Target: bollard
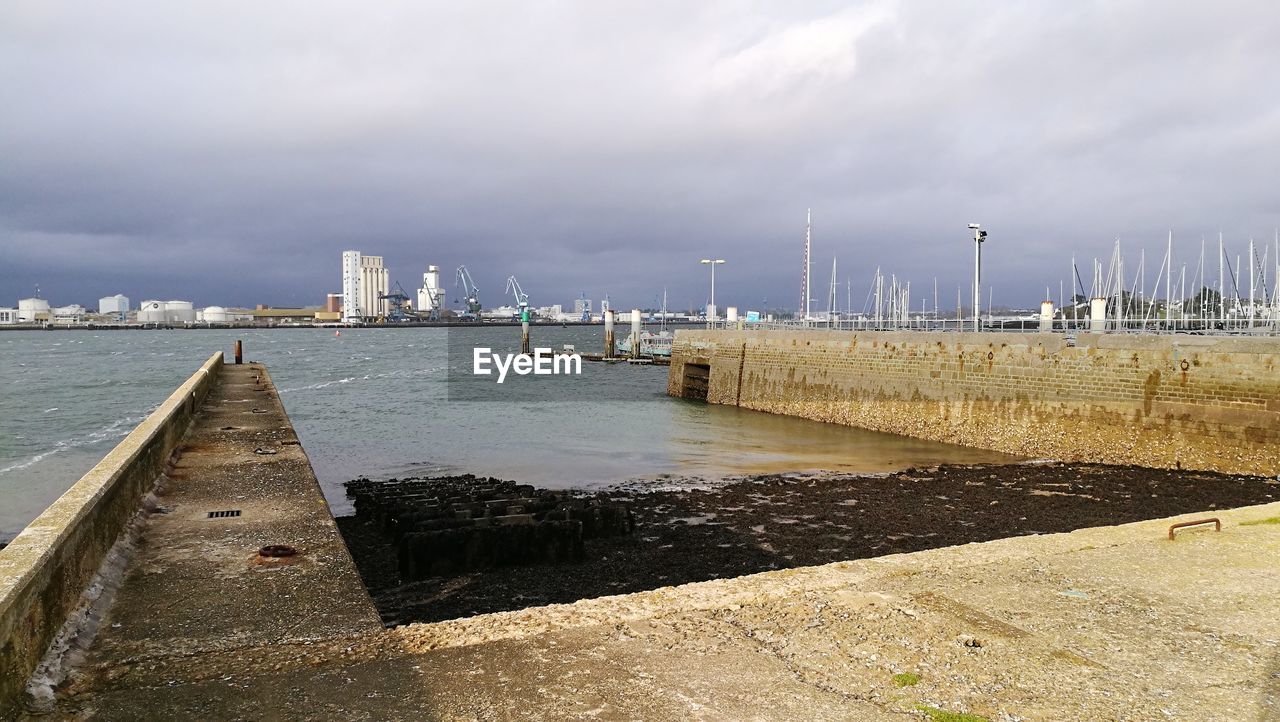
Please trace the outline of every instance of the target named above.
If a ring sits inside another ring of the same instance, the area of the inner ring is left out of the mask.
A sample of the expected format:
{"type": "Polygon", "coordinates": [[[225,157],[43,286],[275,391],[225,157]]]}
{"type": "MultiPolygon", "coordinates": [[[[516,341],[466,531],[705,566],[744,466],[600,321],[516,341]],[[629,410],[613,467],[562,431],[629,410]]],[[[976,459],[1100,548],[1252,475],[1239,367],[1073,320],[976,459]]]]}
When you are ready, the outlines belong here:
{"type": "Polygon", "coordinates": [[[642,324],[641,323],[642,318],[640,309],[632,309],[631,314],[631,358],[640,358],[640,340],[642,324]]]}
{"type": "Polygon", "coordinates": [[[237,366],[243,363],[242,348],[242,341],[236,339],[234,349],[234,361],[237,366]]]}
{"type": "Polygon", "coordinates": [[[521,326],[522,330],[521,353],[527,355],[531,353],[530,341],[529,318],[528,310],[521,312],[521,326]]]}
{"type": "Polygon", "coordinates": [[[604,312],[604,318],[605,336],[604,341],[605,345],[604,354],[605,359],[614,358],[615,337],[614,339],[614,311],[610,309],[604,312]]]}

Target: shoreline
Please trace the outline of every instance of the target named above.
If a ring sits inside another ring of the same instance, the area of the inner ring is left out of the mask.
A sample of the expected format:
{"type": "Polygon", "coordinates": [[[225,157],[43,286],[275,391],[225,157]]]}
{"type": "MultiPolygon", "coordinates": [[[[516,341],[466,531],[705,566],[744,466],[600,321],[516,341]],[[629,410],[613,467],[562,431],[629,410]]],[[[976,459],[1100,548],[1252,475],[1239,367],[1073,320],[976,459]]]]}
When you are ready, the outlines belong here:
{"type": "Polygon", "coordinates": [[[385,624],[389,626],[445,620],[763,572],[925,550],[1010,537],[1062,532],[1280,500],[1280,481],[1260,477],[1099,465],[1035,461],[1008,465],[942,466],[871,475],[834,473],[753,475],[714,485],[675,489],[680,480],[627,482],[607,490],[580,494],[628,505],[636,523],[631,536],[586,541],[584,561],[505,567],[405,583],[399,577],[395,548],[373,523],[355,516],[338,517],[338,526],[385,624]]]}
{"type": "MultiPolygon", "coordinates": [[[[517,320],[495,320],[491,321],[421,321],[354,325],[338,323],[324,323],[257,325],[214,324],[184,325],[180,326],[157,324],[91,324],[69,325],[32,325],[12,324],[0,325],[0,331],[196,331],[219,330],[293,330],[300,329],[345,330],[404,328],[432,328],[521,327],[523,322],[517,320]]],[[[603,321],[544,321],[530,320],[530,327],[604,327],[603,321]]],[[[698,328],[706,326],[704,321],[666,321],[665,326],[698,328]]],[[[659,325],[659,321],[645,321],[643,325],[647,327],[659,325]]]]}

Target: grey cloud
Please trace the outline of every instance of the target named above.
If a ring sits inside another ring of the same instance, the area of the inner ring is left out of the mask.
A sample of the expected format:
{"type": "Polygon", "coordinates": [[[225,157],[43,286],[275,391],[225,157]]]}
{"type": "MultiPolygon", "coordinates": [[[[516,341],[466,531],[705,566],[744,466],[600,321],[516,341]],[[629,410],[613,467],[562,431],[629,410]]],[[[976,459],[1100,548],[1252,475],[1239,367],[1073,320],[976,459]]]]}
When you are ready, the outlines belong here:
{"type": "Polygon", "coordinates": [[[695,259],[712,253],[731,260],[716,279],[720,303],[796,305],[804,208],[815,208],[815,286],[825,285],[832,253],[853,282],[856,306],[876,265],[929,289],[937,276],[945,308],[970,271],[965,223],[980,220],[993,232],[987,272],[999,302],[1030,304],[1066,274],[1070,257],[1106,256],[1115,236],[1157,252],[1171,227],[1191,260],[1201,235],[1224,230],[1233,246],[1270,236],[1280,217],[1275,196],[1280,110],[1269,69],[1280,65],[1280,16],[1260,3],[1177,4],[1160,2],[594,3],[217,4],[12,2],[0,8],[0,117],[0,305],[11,303],[39,282],[53,301],[81,303],[120,289],[132,296],[190,296],[200,304],[316,303],[337,286],[338,252],[349,247],[386,255],[394,279],[411,288],[426,264],[469,265],[493,304],[507,274],[517,274],[537,304],[610,293],[619,306],[649,304],[665,285],[675,306],[706,301],[707,279],[695,259]]]}

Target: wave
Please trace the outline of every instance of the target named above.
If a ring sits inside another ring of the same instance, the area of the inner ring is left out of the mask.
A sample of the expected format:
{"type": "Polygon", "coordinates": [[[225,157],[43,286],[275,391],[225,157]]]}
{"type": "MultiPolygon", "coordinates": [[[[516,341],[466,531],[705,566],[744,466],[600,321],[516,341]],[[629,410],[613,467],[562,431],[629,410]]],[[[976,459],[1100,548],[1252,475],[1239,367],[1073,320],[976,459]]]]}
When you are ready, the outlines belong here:
{"type": "Polygon", "coordinates": [[[100,429],[81,436],[57,441],[52,448],[40,452],[27,459],[0,468],[0,475],[29,468],[51,456],[69,450],[125,437],[139,423],[146,418],[146,414],[139,416],[129,416],[118,419],[100,429]]]}
{"type": "Polygon", "coordinates": [[[278,392],[282,394],[300,391],[316,390],[325,388],[339,384],[345,384],[357,380],[357,377],[347,377],[345,378],[317,383],[304,386],[281,389],[278,392]]]}
{"type": "Polygon", "coordinates": [[[373,379],[402,378],[433,373],[447,370],[444,366],[409,370],[400,370],[375,374],[368,374],[361,376],[353,376],[295,387],[284,388],[279,390],[279,394],[323,389],[331,386],[359,381],[365,381],[373,379]]]}

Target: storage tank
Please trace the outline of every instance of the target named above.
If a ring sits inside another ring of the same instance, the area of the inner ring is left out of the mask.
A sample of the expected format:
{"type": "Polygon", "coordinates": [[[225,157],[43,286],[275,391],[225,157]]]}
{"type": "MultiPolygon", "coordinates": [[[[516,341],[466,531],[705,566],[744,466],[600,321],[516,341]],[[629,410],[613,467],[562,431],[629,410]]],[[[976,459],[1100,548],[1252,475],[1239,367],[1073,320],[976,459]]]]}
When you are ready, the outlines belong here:
{"type": "Polygon", "coordinates": [[[47,300],[36,298],[19,299],[18,314],[18,318],[19,322],[36,322],[38,314],[44,314],[46,319],[51,309],[47,300]]]}
{"type": "Polygon", "coordinates": [[[130,303],[129,298],[121,294],[115,294],[117,295],[100,298],[98,306],[99,313],[103,315],[111,315],[118,316],[122,321],[130,308],[130,303]]]}
{"type": "Polygon", "coordinates": [[[137,322],[143,324],[163,324],[167,322],[165,314],[166,308],[166,303],[161,301],[150,300],[141,302],[137,315],[137,322]]]}
{"type": "Polygon", "coordinates": [[[196,320],[196,313],[192,302],[185,301],[172,300],[165,302],[165,314],[170,324],[194,323],[196,320]]]}
{"type": "Polygon", "coordinates": [[[201,318],[205,323],[216,324],[224,324],[229,322],[229,315],[225,307],[215,306],[208,306],[201,313],[201,318]]]}

